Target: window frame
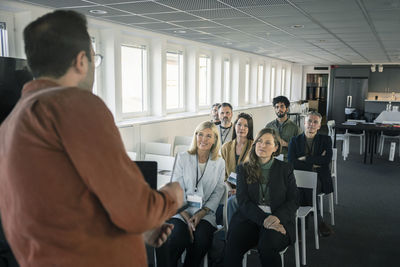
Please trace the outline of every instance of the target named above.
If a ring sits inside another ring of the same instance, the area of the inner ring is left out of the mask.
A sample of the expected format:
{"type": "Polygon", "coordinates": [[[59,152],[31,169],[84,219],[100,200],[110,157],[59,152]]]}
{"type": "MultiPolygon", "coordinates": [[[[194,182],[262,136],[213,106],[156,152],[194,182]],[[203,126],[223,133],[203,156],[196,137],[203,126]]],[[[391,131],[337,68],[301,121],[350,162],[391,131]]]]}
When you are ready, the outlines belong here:
{"type": "Polygon", "coordinates": [[[245,64],[245,84],[244,97],[244,101],[245,105],[248,105],[250,101],[250,74],[251,70],[250,67],[250,63],[248,60],[245,64]]]}
{"type": "Polygon", "coordinates": [[[139,39],[133,38],[124,38],[119,44],[119,53],[120,51],[119,57],[120,59],[119,64],[120,76],[119,74],[120,82],[120,93],[118,99],[119,108],[118,108],[120,116],[122,120],[127,119],[133,118],[141,116],[149,116],[151,113],[150,105],[151,97],[149,78],[150,68],[150,62],[149,44],[145,41],[139,39]],[[123,99],[122,76],[122,46],[144,49],[142,50],[145,51],[145,55],[142,54],[142,61],[145,56],[144,66],[142,66],[143,71],[142,76],[143,81],[142,96],[142,104],[145,108],[141,111],[131,112],[123,112],[123,99]]]}
{"type": "Polygon", "coordinates": [[[223,59],[223,102],[227,102],[230,103],[232,98],[231,81],[231,62],[230,58],[226,57],[224,58],[223,59]],[[228,63],[228,71],[226,71],[226,63],[228,63]]]}
{"type": "Polygon", "coordinates": [[[212,56],[207,53],[200,53],[197,57],[198,61],[197,76],[198,77],[197,84],[198,89],[197,98],[198,99],[197,103],[199,110],[205,110],[210,108],[212,101],[212,87],[211,89],[212,83],[212,56]],[[200,59],[205,57],[208,61],[209,68],[207,72],[207,80],[206,99],[206,103],[204,104],[200,104],[200,59]]]}
{"type": "Polygon", "coordinates": [[[264,101],[264,93],[265,95],[264,86],[264,63],[259,63],[257,67],[257,103],[263,103],[264,101]],[[260,73],[261,75],[261,80],[260,77],[260,73]],[[260,88],[260,84],[261,82],[261,86],[260,88]],[[261,97],[260,95],[261,92],[261,97]]]}
{"type": "Polygon", "coordinates": [[[271,69],[270,78],[271,76],[270,83],[270,98],[271,104],[275,96],[276,76],[276,67],[275,65],[271,65],[270,71],[271,69]]]}
{"type": "Polygon", "coordinates": [[[185,100],[186,94],[185,77],[186,73],[185,68],[186,67],[185,60],[185,52],[181,49],[166,49],[165,54],[165,109],[167,114],[183,112],[186,110],[185,100]],[[174,53],[179,55],[182,56],[181,59],[182,68],[179,68],[179,84],[181,84],[181,87],[179,88],[180,102],[183,105],[177,108],[170,108],[170,110],[167,106],[167,98],[168,100],[167,91],[167,55],[169,53],[174,53]]]}

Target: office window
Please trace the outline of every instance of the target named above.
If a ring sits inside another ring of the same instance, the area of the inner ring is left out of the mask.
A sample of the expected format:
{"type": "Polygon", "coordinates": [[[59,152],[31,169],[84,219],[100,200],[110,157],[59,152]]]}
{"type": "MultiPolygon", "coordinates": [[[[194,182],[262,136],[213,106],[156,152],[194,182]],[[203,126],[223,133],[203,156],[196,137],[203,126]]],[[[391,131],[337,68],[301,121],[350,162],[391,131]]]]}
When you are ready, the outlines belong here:
{"type": "MultiPolygon", "coordinates": [[[[100,70],[100,68],[98,66],[95,70],[94,82],[92,90],[93,94],[99,95],[99,83],[97,81],[99,76],[98,73],[100,70]]],[[[91,37],[91,41],[94,53],[96,54],[98,53],[96,45],[96,41],[95,37],[91,37]]]]}
{"type": "Polygon", "coordinates": [[[250,66],[248,62],[245,67],[245,102],[246,104],[249,103],[249,86],[250,70],[250,66]]]}
{"type": "Polygon", "coordinates": [[[230,62],[227,58],[225,61],[224,59],[224,71],[223,75],[224,97],[224,101],[226,102],[230,102],[230,62]]]}
{"type": "Polygon", "coordinates": [[[0,22],[0,56],[8,57],[8,43],[7,34],[6,23],[4,22],[0,22]]]}
{"type": "Polygon", "coordinates": [[[270,90],[271,95],[270,99],[272,104],[272,99],[274,98],[275,94],[275,67],[271,67],[271,86],[270,88],[271,92],[270,90]]]}
{"type": "Polygon", "coordinates": [[[281,88],[281,95],[285,95],[285,87],[286,79],[285,74],[286,76],[286,71],[283,67],[282,71],[281,88]]]}
{"type": "Polygon", "coordinates": [[[211,61],[209,57],[205,56],[200,56],[199,59],[199,73],[198,77],[199,81],[199,106],[209,106],[211,101],[211,61]]]}
{"type": "Polygon", "coordinates": [[[121,60],[122,92],[122,113],[134,113],[147,111],[147,51],[145,46],[133,46],[121,45],[121,60]]]}
{"type": "Polygon", "coordinates": [[[258,68],[258,84],[257,82],[258,89],[257,98],[258,102],[263,102],[263,94],[264,80],[264,76],[263,74],[264,70],[263,65],[259,65],[258,68]]]}
{"type": "Polygon", "coordinates": [[[183,94],[184,90],[183,85],[183,56],[182,52],[167,52],[166,55],[166,108],[170,110],[173,109],[181,109],[184,107],[183,100],[183,94]]]}

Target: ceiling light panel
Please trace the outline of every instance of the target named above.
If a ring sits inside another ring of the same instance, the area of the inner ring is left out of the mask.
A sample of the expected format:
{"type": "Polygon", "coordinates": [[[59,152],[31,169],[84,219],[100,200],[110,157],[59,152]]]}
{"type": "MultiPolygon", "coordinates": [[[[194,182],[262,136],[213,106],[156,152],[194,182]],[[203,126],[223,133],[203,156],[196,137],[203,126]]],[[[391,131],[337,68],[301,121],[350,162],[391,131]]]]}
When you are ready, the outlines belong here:
{"type": "Polygon", "coordinates": [[[157,21],[153,19],[139,16],[135,15],[130,15],[126,16],[120,16],[104,17],[104,18],[113,22],[120,23],[128,24],[132,24],[153,23],[157,23],[157,21]]]}
{"type": "Polygon", "coordinates": [[[195,10],[215,9],[222,8],[227,8],[227,6],[222,3],[215,0],[156,0],[156,2],[184,11],[195,10]]]}
{"type": "Polygon", "coordinates": [[[220,0],[220,2],[222,2],[234,7],[243,7],[258,6],[277,5],[285,5],[288,3],[284,0],[220,0]]]}
{"type": "Polygon", "coordinates": [[[136,25],[147,29],[154,30],[172,29],[180,29],[180,27],[176,25],[174,25],[167,23],[149,23],[147,24],[131,24],[132,26],[136,26],[136,25]]]}
{"type": "Polygon", "coordinates": [[[207,27],[211,28],[220,26],[220,25],[210,21],[204,20],[198,20],[196,21],[191,21],[177,22],[173,23],[175,24],[190,28],[207,28],[207,27]]]}
{"type": "Polygon", "coordinates": [[[247,15],[242,12],[236,10],[232,8],[223,8],[219,9],[202,10],[196,11],[189,11],[189,13],[202,17],[206,19],[215,19],[230,18],[247,17],[247,15]]]}
{"type": "Polygon", "coordinates": [[[170,12],[172,13],[167,13],[149,14],[145,16],[152,18],[164,21],[188,21],[199,20],[199,18],[183,12],[170,12]]]}
{"type": "Polygon", "coordinates": [[[285,16],[283,17],[297,16],[299,15],[299,11],[287,4],[286,5],[270,6],[262,6],[252,7],[240,8],[240,10],[248,14],[259,18],[272,17],[280,17],[285,16]]]}
{"type": "Polygon", "coordinates": [[[108,6],[115,8],[125,10],[129,12],[131,12],[135,14],[146,14],[157,13],[172,12],[177,11],[177,10],[167,7],[158,4],[154,2],[138,2],[134,3],[116,4],[114,4],[108,6]]]}

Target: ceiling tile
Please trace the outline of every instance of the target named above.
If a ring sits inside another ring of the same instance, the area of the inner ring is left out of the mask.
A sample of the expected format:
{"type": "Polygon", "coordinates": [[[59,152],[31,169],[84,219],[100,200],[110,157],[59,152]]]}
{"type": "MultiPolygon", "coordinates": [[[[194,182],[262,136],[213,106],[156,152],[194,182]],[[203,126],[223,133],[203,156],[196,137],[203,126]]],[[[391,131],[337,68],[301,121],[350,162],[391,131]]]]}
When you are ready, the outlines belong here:
{"type": "Polygon", "coordinates": [[[171,8],[160,5],[154,2],[136,2],[134,3],[116,4],[108,5],[111,7],[124,10],[131,12],[135,14],[146,14],[157,13],[172,12],[177,10],[171,8]]]}
{"type": "Polygon", "coordinates": [[[161,4],[185,11],[194,10],[215,9],[222,8],[226,8],[227,6],[220,2],[213,0],[156,0],[156,2],[161,4]]]}
{"type": "Polygon", "coordinates": [[[161,13],[151,14],[145,15],[148,17],[164,21],[172,21],[170,22],[177,21],[182,21],[199,20],[199,18],[183,12],[172,12],[170,13],[161,13]]]}

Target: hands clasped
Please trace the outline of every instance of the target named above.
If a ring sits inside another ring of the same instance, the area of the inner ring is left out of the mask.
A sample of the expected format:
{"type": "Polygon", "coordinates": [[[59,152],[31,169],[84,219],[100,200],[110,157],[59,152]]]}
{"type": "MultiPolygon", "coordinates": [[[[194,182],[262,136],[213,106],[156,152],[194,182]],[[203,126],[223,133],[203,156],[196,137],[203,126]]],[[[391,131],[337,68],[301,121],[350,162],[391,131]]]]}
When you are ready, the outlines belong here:
{"type": "Polygon", "coordinates": [[[286,231],[284,227],[280,222],[279,218],[273,215],[270,215],[264,220],[263,225],[266,229],[271,229],[279,232],[283,234],[284,235],[286,235],[286,231]]]}
{"type": "Polygon", "coordinates": [[[188,226],[188,228],[190,236],[192,243],[194,240],[194,236],[193,232],[194,232],[198,224],[202,218],[206,215],[206,211],[202,209],[200,210],[192,216],[190,218],[190,215],[185,211],[184,211],[180,213],[181,215],[185,220],[188,226]]]}

